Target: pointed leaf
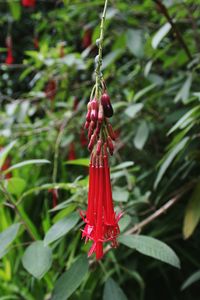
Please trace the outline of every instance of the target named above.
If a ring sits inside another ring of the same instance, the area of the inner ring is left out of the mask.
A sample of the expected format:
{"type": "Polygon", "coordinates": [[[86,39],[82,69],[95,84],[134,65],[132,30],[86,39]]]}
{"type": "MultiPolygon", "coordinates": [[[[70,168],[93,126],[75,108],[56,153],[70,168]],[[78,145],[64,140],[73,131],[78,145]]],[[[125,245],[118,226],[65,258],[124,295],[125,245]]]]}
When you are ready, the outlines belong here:
{"type": "Polygon", "coordinates": [[[104,288],[103,296],[103,300],[110,300],[112,299],[117,300],[128,300],[128,299],[121,288],[120,287],[112,278],[109,278],[106,282],[104,288]]]}
{"type": "Polygon", "coordinates": [[[169,167],[176,156],[186,145],[189,139],[190,138],[186,137],[182,140],[172,148],[173,149],[169,151],[166,158],[162,164],[160,168],[157,176],[155,182],[154,187],[155,189],[158,185],[163,176],[168,168],[169,167]]]}
{"type": "Polygon", "coordinates": [[[7,252],[7,248],[13,241],[16,237],[20,227],[20,224],[18,223],[12,225],[2,232],[0,234],[0,258],[4,256],[7,252]]]}
{"type": "Polygon", "coordinates": [[[184,219],[183,232],[184,238],[186,239],[190,237],[194,231],[200,220],[200,183],[198,183],[195,188],[190,199],[186,208],[184,219]]]}
{"type": "Polygon", "coordinates": [[[52,300],[65,300],[69,298],[73,293],[80,285],[88,271],[88,261],[86,257],[84,256],[80,256],[75,262],[58,280],[55,285],[55,287],[53,293],[52,300]]]}
{"type": "Polygon", "coordinates": [[[22,262],[25,269],[36,278],[41,279],[50,268],[52,263],[52,252],[50,248],[45,246],[44,247],[43,241],[36,241],[31,244],[26,250],[22,258],[22,262]]]}
{"type": "Polygon", "coordinates": [[[70,215],[60,220],[51,227],[46,234],[44,240],[44,244],[47,245],[55,241],[63,236],[69,232],[77,223],[79,219],[79,216],[77,212],[75,212],[70,215]]]}
{"type": "Polygon", "coordinates": [[[148,138],[149,132],[148,126],[147,125],[145,121],[143,121],[138,128],[134,139],[134,143],[135,147],[139,150],[142,150],[148,138]]]}
{"type": "Polygon", "coordinates": [[[182,292],[184,290],[194,283],[200,280],[200,271],[198,271],[189,276],[189,278],[187,278],[187,279],[183,284],[181,287],[182,292]]]}
{"type": "Polygon", "coordinates": [[[146,236],[140,235],[125,235],[118,238],[119,242],[133,249],[134,249],[143,254],[159,260],[178,268],[180,268],[180,263],[179,259],[175,253],[169,246],[162,242],[154,238],[146,236]]]}
{"type": "Polygon", "coordinates": [[[6,174],[14,170],[15,169],[20,168],[24,166],[34,164],[32,165],[38,164],[42,164],[49,163],[51,162],[45,159],[32,159],[34,160],[29,160],[21,162],[11,166],[11,167],[7,169],[2,173],[6,174]]]}
{"type": "Polygon", "coordinates": [[[167,34],[170,30],[171,28],[171,24],[169,23],[164,24],[158,31],[157,31],[152,39],[152,46],[155,50],[156,49],[162,40],[167,34]]]}

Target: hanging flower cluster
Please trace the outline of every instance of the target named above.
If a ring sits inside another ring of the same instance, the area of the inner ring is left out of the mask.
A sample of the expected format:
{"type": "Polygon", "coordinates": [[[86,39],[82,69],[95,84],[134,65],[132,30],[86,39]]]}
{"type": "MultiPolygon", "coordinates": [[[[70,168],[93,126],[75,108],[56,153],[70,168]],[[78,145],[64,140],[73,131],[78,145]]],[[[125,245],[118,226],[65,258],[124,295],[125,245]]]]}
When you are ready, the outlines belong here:
{"type": "Polygon", "coordinates": [[[13,64],[14,60],[13,54],[13,50],[11,49],[13,49],[12,44],[12,38],[9,34],[6,38],[7,55],[6,58],[5,63],[9,65],[12,64],[13,64]]]}
{"type": "Polygon", "coordinates": [[[112,247],[117,247],[117,241],[116,239],[119,234],[119,230],[118,221],[120,220],[122,213],[116,214],[114,210],[112,196],[112,191],[110,177],[109,161],[108,154],[113,155],[114,148],[115,134],[111,125],[108,120],[113,114],[113,109],[110,100],[110,98],[105,89],[105,84],[103,84],[103,91],[99,100],[95,98],[91,99],[88,104],[88,111],[86,117],[85,129],[88,129],[88,135],[89,141],[88,148],[91,153],[91,156],[89,170],[89,181],[88,204],[87,212],[81,212],[81,216],[86,224],[84,229],[82,231],[82,236],[86,241],[91,240],[93,243],[88,255],[90,255],[95,252],[97,260],[103,258],[103,243],[110,242],[112,247]]]}

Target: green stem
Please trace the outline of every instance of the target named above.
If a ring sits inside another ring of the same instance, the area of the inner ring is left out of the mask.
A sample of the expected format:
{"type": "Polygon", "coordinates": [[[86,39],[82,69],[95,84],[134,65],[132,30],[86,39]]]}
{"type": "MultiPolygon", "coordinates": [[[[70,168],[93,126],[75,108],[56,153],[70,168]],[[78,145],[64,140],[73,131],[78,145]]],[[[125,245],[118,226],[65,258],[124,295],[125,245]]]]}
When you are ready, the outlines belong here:
{"type": "Polygon", "coordinates": [[[101,75],[102,57],[103,46],[104,36],[104,32],[105,20],[107,8],[108,2],[108,0],[105,0],[103,13],[102,15],[100,29],[99,46],[98,44],[99,49],[98,54],[98,59],[96,63],[95,75],[96,77],[96,96],[98,100],[99,98],[99,94],[101,83],[101,75]]]}

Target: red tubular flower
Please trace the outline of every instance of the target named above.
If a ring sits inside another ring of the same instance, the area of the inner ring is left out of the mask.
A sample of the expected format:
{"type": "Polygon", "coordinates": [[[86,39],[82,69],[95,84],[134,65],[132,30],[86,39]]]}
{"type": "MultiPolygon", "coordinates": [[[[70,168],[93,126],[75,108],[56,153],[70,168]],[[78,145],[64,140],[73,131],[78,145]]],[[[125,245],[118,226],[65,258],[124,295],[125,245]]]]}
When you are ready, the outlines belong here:
{"type": "Polygon", "coordinates": [[[36,0],[22,0],[22,5],[25,7],[34,7],[36,3],[36,0]]]}

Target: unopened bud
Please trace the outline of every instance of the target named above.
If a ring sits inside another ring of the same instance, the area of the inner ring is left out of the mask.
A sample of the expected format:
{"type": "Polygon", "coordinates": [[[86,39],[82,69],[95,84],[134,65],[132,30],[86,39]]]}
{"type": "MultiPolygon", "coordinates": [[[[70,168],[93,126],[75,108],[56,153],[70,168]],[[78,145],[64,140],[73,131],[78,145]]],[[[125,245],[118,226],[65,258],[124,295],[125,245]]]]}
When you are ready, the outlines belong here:
{"type": "Polygon", "coordinates": [[[93,148],[95,143],[96,138],[96,134],[94,133],[91,137],[88,147],[88,150],[91,151],[92,151],[93,148]]]}
{"type": "Polygon", "coordinates": [[[100,138],[97,143],[96,154],[99,155],[100,155],[102,146],[102,141],[100,138]]]}
{"type": "Polygon", "coordinates": [[[109,118],[113,116],[113,109],[111,104],[109,95],[107,93],[103,93],[103,95],[101,97],[101,101],[103,108],[105,116],[109,118]]]}
{"type": "Polygon", "coordinates": [[[110,155],[113,155],[114,150],[114,146],[110,136],[108,136],[107,139],[107,144],[109,149],[110,155]]]}
{"type": "Polygon", "coordinates": [[[112,127],[110,123],[107,123],[107,126],[108,132],[112,140],[115,141],[116,137],[115,132],[114,132],[112,127]]]}

